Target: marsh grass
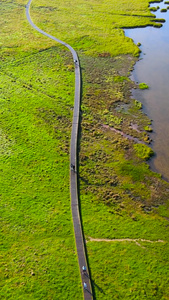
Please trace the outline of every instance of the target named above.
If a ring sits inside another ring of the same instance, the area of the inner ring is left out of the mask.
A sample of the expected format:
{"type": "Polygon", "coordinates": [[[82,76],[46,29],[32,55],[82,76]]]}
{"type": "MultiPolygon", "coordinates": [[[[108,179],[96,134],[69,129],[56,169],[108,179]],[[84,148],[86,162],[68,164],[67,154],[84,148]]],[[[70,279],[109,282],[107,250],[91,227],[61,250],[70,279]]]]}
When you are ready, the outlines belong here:
{"type": "Polygon", "coordinates": [[[134,148],[136,152],[136,155],[141,158],[145,160],[148,160],[152,155],[153,157],[154,153],[152,149],[146,145],[142,144],[138,144],[134,145],[134,148]]]}
{"type": "Polygon", "coordinates": [[[70,2],[71,1],[60,1],[55,4],[50,0],[47,7],[45,0],[39,1],[33,2],[31,13],[34,21],[41,28],[52,33],[58,32],[57,33],[58,38],[62,39],[62,37],[76,49],[78,50],[82,50],[88,55],[96,55],[104,53],[109,53],[114,56],[121,54],[126,54],[131,53],[137,57],[139,54],[139,49],[132,43],[131,39],[125,37],[122,28],[127,27],[143,26],[152,25],[151,20],[155,17],[149,10],[147,1],[142,1],[142,5],[138,2],[131,1],[129,2],[125,1],[122,3],[118,1],[98,3],[94,1],[90,1],[84,2],[83,0],[70,2]]]}
{"type": "Polygon", "coordinates": [[[168,297],[169,290],[167,282],[168,270],[166,263],[166,259],[169,254],[169,246],[164,243],[155,244],[139,242],[140,246],[137,245],[131,242],[114,242],[110,243],[102,242],[88,242],[89,260],[93,271],[96,275],[95,284],[96,299],[108,299],[108,295],[111,294],[114,299],[121,299],[125,296],[125,299],[146,299],[144,298],[152,299],[160,299],[168,297]],[[164,255],[161,257],[161,252],[164,255]]]}
{"type": "Polygon", "coordinates": [[[151,129],[153,128],[149,126],[145,126],[144,129],[145,130],[149,132],[150,132],[154,131],[151,129]]]}
{"type": "Polygon", "coordinates": [[[164,13],[162,12],[167,12],[167,9],[164,8],[159,11],[161,12],[164,13]]]}
{"type": "Polygon", "coordinates": [[[154,12],[158,10],[158,8],[156,7],[151,7],[150,10],[154,12]]]}
{"type": "MultiPolygon", "coordinates": [[[[87,247],[89,262],[96,295],[96,299],[132,299],[152,296],[160,299],[168,294],[167,276],[168,272],[168,193],[168,184],[161,180],[160,175],[152,172],[142,157],[137,157],[134,142],[103,126],[106,122],[111,126],[117,126],[118,130],[142,141],[150,139],[144,128],[151,123],[130,97],[130,89],[136,86],[128,77],[140,51],[133,41],[125,36],[122,27],[149,26],[155,19],[148,7],[148,1],[99,2],[89,1],[58,1],[35,0],[31,7],[31,15],[33,20],[40,28],[72,45],[78,52],[82,68],[83,84],[82,116],[79,164],[81,210],[85,237],[89,236],[101,238],[144,238],[153,240],[164,239],[164,245],[142,243],[146,250],[134,244],[112,244],[88,242],[87,247]],[[135,130],[131,127],[131,123],[137,125],[135,130]],[[119,104],[124,110],[116,110],[119,104]]],[[[74,69],[71,57],[64,49],[32,29],[25,18],[25,0],[6,1],[1,2],[1,36],[2,46],[0,52],[1,61],[0,78],[1,105],[0,110],[1,127],[0,136],[1,145],[0,151],[2,235],[1,240],[1,290],[0,295],[2,299],[83,299],[75,247],[70,207],[69,182],[69,150],[74,94],[74,69]]]]}
{"type": "Polygon", "coordinates": [[[82,299],[79,274],[74,241],[73,227],[70,208],[69,181],[69,151],[74,89],[74,74],[68,69],[71,62],[71,56],[64,49],[57,47],[50,47],[44,51],[27,52],[18,59],[18,52],[15,61],[11,56],[7,63],[1,63],[0,79],[1,83],[1,106],[0,110],[1,126],[1,158],[0,162],[1,182],[1,212],[3,216],[1,227],[2,232],[1,241],[1,299],[57,299],[82,299]]]}
{"type": "MultiPolygon", "coordinates": [[[[161,180],[160,175],[152,172],[145,161],[153,155],[152,149],[143,143],[149,140],[146,130],[151,123],[141,110],[142,104],[136,100],[130,98],[129,89],[135,85],[129,80],[125,80],[131,66],[131,58],[127,56],[121,56],[116,59],[110,57],[90,58],[81,54],[81,61],[83,68],[84,89],[82,111],[82,129],[80,156],[80,187],[81,209],[85,235],[96,238],[143,238],[153,240],[162,239],[166,242],[163,247],[168,251],[168,221],[164,216],[168,215],[168,195],[167,188],[168,184],[161,180]],[[118,128],[119,131],[138,138],[142,143],[136,143],[103,125],[106,124],[118,128]],[[108,119],[114,118],[115,112],[117,117],[121,121],[117,124],[109,124],[108,119]],[[126,105],[125,111],[115,110],[120,105],[126,105]],[[136,130],[131,128],[130,123],[137,124],[136,130]]],[[[112,298],[127,299],[152,295],[155,299],[168,294],[167,285],[167,274],[168,270],[167,253],[160,265],[160,269],[165,265],[165,272],[159,273],[155,266],[156,265],[157,255],[151,256],[146,243],[145,257],[146,263],[151,260],[150,266],[145,269],[144,260],[139,252],[144,250],[133,244],[127,245],[112,244],[104,242],[88,242],[87,246],[92,277],[97,300],[112,298]],[[126,264],[131,267],[128,260],[129,254],[135,270],[126,273],[126,264]],[[115,246],[124,248],[124,255],[120,252],[111,250],[115,246]],[[120,268],[114,262],[119,260],[120,268]],[[119,268],[123,274],[121,277],[118,272],[119,268]],[[129,253],[128,246],[133,250],[129,253]],[[148,282],[147,278],[152,278],[148,282]]],[[[154,250],[161,249],[155,242],[154,250]]]]}
{"type": "Polygon", "coordinates": [[[142,89],[148,89],[150,87],[145,83],[139,83],[139,88],[142,89]]]}
{"type": "Polygon", "coordinates": [[[134,101],[135,106],[137,109],[141,109],[142,107],[142,103],[137,100],[134,101]]]}
{"type": "Polygon", "coordinates": [[[166,20],[161,18],[157,18],[157,19],[152,20],[152,22],[158,22],[165,23],[166,20]]]}
{"type": "Polygon", "coordinates": [[[161,28],[162,26],[162,24],[161,23],[157,23],[157,24],[152,25],[157,28],[161,28]]]}

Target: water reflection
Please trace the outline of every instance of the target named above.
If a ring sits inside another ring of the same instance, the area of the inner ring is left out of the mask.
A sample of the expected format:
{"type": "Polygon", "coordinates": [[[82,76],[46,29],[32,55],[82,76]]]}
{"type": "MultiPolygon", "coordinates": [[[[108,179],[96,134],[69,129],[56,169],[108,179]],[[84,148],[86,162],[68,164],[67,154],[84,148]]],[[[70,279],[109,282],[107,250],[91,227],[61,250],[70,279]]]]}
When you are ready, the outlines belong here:
{"type": "Polygon", "coordinates": [[[160,3],[155,3],[150,6],[160,6],[159,10],[155,13],[158,18],[164,18],[166,21],[161,29],[150,27],[125,30],[125,34],[129,37],[133,39],[136,44],[139,42],[142,44],[140,48],[142,52],[140,57],[141,59],[136,64],[133,72],[132,73],[131,79],[135,81],[148,83],[150,89],[143,91],[133,90],[133,97],[142,102],[145,111],[153,122],[153,132],[151,136],[153,140],[152,147],[156,154],[156,156],[151,160],[150,164],[152,169],[162,174],[165,179],[169,181],[169,10],[165,13],[160,12],[161,8],[166,8],[168,4],[160,3]]]}

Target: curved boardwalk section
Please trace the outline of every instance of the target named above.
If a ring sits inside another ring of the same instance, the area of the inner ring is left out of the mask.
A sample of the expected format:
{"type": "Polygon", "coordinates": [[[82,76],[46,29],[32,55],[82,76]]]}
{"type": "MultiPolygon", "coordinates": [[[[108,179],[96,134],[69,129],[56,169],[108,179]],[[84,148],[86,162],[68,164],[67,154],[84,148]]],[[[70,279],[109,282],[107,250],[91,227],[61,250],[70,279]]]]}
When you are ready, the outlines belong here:
{"type": "Polygon", "coordinates": [[[82,235],[81,221],[79,211],[78,191],[77,186],[77,174],[76,170],[77,162],[77,146],[78,132],[79,122],[80,100],[80,86],[81,88],[80,67],[79,60],[76,52],[70,45],[62,41],[43,31],[35,25],[32,21],[29,13],[30,7],[32,0],[30,0],[26,6],[26,15],[29,22],[33,28],[42,34],[58,42],[66,47],[71,51],[75,65],[75,89],[74,108],[71,137],[70,164],[73,166],[70,171],[70,182],[71,204],[73,221],[77,252],[82,284],[84,293],[84,300],[93,300],[91,285],[86,257],[83,234],[82,235]],[[85,267],[84,270],[81,268],[85,267]]]}

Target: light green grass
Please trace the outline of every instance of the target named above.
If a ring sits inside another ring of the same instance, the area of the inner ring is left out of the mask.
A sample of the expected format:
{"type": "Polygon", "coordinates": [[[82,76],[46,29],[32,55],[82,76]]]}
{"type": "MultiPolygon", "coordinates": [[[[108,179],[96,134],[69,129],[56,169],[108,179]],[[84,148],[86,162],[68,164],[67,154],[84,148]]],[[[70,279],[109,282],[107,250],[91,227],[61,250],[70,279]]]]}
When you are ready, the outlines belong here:
{"type": "Polygon", "coordinates": [[[135,146],[134,144],[134,148],[136,152],[136,154],[137,156],[144,159],[144,160],[148,160],[150,157],[154,155],[154,153],[152,149],[146,145],[142,144],[136,144],[135,146]]]}
{"type": "MultiPolygon", "coordinates": [[[[82,218],[86,240],[89,236],[100,238],[143,238],[152,240],[163,239],[165,244],[156,244],[141,243],[145,250],[132,243],[127,244],[91,242],[87,243],[88,257],[96,299],[143,299],[152,295],[152,299],[168,299],[168,191],[168,184],[162,181],[159,175],[152,173],[147,164],[135,156],[134,143],[112,132],[103,130],[102,126],[104,122],[142,140],[149,138],[144,129],[149,123],[148,119],[129,97],[129,91],[133,84],[128,77],[140,50],[130,39],[124,36],[123,27],[145,26],[152,23],[154,18],[148,7],[148,1],[82,1],[47,1],[33,0],[31,15],[34,22],[42,29],[62,40],[68,42],[78,51],[82,68],[83,82],[82,119],[80,153],[80,194],[82,218]],[[137,132],[130,128],[130,122],[136,123],[143,131],[137,132]],[[116,110],[117,105],[122,105],[121,113],[116,110]],[[103,109],[107,114],[102,114],[103,109]]],[[[69,149],[74,93],[74,68],[72,59],[65,49],[40,34],[29,26],[25,13],[26,0],[2,0],[0,25],[2,33],[0,39],[1,46],[0,53],[0,120],[1,124],[0,135],[0,171],[2,231],[1,236],[1,269],[0,278],[1,286],[0,299],[82,299],[82,292],[73,232],[73,227],[70,206],[69,183],[69,149]]]]}
{"type": "Polygon", "coordinates": [[[69,150],[74,88],[74,74],[68,71],[67,65],[64,61],[70,61],[68,54],[61,49],[54,47],[42,52],[38,53],[7,65],[2,66],[0,75],[1,85],[1,107],[0,111],[1,121],[1,138],[3,142],[0,153],[1,157],[0,163],[1,211],[3,218],[1,226],[2,233],[1,238],[1,298],[6,299],[81,299],[81,291],[79,273],[74,241],[73,227],[70,208],[69,181],[69,150]]]}
{"type": "Polygon", "coordinates": [[[96,295],[96,299],[155,299],[167,299],[169,291],[168,282],[168,265],[166,265],[166,261],[169,254],[169,247],[164,243],[158,243],[154,244],[139,241],[140,246],[135,244],[134,242],[88,242],[89,257],[92,269],[95,276],[95,282],[94,280],[96,295]]]}
{"type": "Polygon", "coordinates": [[[140,89],[148,89],[150,87],[145,83],[140,83],[139,86],[140,89]]]}
{"type": "Polygon", "coordinates": [[[47,6],[45,0],[41,1],[35,1],[33,2],[31,11],[32,17],[36,24],[41,28],[51,33],[57,33],[58,38],[66,40],[69,43],[77,50],[82,50],[89,55],[96,55],[107,52],[114,56],[121,54],[126,54],[131,53],[138,56],[140,49],[132,43],[131,39],[124,36],[124,31],[119,28],[129,27],[150,25],[153,16],[148,7],[148,2],[143,0],[142,2],[130,1],[105,1],[99,2],[91,0],[86,2],[82,1],[60,1],[56,3],[49,1],[47,6]]]}

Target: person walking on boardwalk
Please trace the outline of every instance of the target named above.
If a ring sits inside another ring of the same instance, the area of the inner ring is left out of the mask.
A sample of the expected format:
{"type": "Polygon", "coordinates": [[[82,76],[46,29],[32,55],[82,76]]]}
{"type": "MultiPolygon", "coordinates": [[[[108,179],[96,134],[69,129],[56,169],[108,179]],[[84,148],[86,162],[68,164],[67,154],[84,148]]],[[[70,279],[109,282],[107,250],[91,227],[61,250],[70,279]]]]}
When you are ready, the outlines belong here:
{"type": "Polygon", "coordinates": [[[86,267],[84,266],[82,266],[82,273],[85,274],[86,272],[86,267]]]}
{"type": "Polygon", "coordinates": [[[84,284],[84,289],[87,289],[87,285],[85,281],[84,284]]]}
{"type": "Polygon", "coordinates": [[[71,163],[71,170],[75,172],[75,165],[71,163]]]}

